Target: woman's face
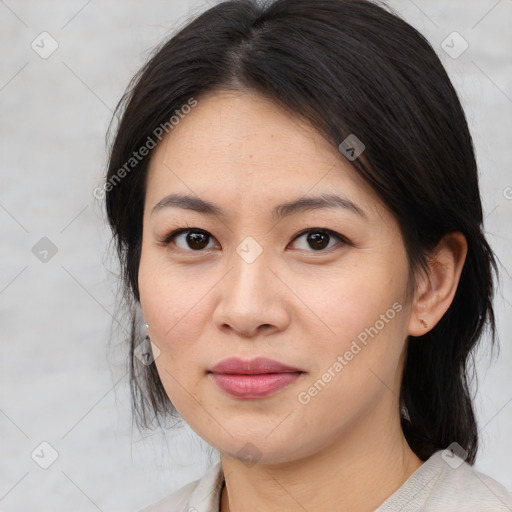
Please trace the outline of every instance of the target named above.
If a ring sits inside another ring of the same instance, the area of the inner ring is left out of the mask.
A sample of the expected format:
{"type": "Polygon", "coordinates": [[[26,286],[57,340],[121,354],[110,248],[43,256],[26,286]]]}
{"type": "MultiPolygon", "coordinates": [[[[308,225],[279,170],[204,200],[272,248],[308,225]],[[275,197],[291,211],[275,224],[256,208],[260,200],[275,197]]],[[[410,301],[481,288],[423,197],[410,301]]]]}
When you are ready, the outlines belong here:
{"type": "Polygon", "coordinates": [[[155,364],[170,400],[190,427],[220,452],[235,457],[271,463],[289,461],[315,454],[352,435],[364,424],[365,434],[382,431],[382,423],[397,415],[403,352],[411,309],[406,300],[408,269],[406,254],[397,223],[345,158],[316,132],[260,96],[250,93],[222,92],[201,99],[154,151],[147,177],[139,282],[141,304],[151,340],[161,350],[155,364]],[[298,371],[269,374],[248,376],[211,373],[214,366],[232,356],[247,362],[258,357],[269,358],[298,371]],[[314,204],[319,198],[336,195],[343,199],[314,204]],[[190,197],[189,202],[165,200],[170,195],[190,197]],[[178,229],[189,229],[170,238],[169,234],[178,229]],[[311,203],[294,203],[315,197],[311,203]]]}

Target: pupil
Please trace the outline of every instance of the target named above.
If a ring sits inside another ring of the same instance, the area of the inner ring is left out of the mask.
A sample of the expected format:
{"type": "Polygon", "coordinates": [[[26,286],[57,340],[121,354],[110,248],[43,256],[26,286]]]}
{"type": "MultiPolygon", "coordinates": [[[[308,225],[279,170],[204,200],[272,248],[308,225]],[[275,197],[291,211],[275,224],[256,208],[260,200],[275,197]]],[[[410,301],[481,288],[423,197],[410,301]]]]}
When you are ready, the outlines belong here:
{"type": "Polygon", "coordinates": [[[328,244],[328,235],[324,233],[313,233],[308,236],[308,244],[309,242],[313,249],[321,249],[325,248],[328,244]]]}
{"type": "Polygon", "coordinates": [[[203,248],[207,246],[207,237],[205,234],[196,232],[192,232],[187,235],[187,242],[192,249],[198,250],[203,248]]]}

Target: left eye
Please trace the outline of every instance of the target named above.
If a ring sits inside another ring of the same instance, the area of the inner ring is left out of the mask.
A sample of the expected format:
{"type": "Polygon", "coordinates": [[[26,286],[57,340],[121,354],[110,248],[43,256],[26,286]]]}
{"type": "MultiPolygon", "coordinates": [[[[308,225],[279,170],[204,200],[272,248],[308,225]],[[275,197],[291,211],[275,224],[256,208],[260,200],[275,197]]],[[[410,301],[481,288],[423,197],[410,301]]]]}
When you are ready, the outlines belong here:
{"type": "MultiPolygon", "coordinates": [[[[166,237],[162,242],[163,245],[168,245],[172,243],[182,250],[200,252],[206,249],[211,249],[209,242],[214,239],[212,235],[206,231],[196,228],[185,228],[176,230],[166,237]],[[183,246],[179,245],[180,239],[183,246]]],[[[306,240],[302,247],[297,247],[302,250],[308,250],[308,246],[317,252],[334,247],[337,243],[330,243],[337,240],[342,245],[350,243],[348,239],[337,233],[323,228],[311,228],[300,233],[293,239],[292,243],[302,239],[306,240]]]]}
{"type": "MultiPolygon", "coordinates": [[[[313,229],[309,229],[299,234],[294,240],[295,241],[305,237],[305,245],[313,248],[315,252],[321,251],[325,249],[330,249],[337,244],[328,245],[333,239],[337,239],[342,245],[349,242],[346,238],[330,230],[315,228],[313,229]]],[[[308,250],[307,247],[300,247],[298,248],[308,250]]]]}

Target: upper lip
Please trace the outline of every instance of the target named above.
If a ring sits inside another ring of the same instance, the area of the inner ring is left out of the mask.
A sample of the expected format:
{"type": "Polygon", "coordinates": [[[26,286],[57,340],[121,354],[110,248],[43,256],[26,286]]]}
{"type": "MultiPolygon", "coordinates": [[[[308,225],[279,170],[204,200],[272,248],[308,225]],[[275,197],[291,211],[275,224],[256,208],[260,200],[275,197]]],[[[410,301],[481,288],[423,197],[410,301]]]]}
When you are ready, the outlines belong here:
{"type": "Polygon", "coordinates": [[[251,360],[245,360],[235,357],[231,357],[221,361],[210,369],[209,371],[213,373],[234,374],[261,374],[272,373],[295,372],[302,372],[299,369],[285,365],[284,364],[274,360],[262,357],[258,357],[251,360]]]}

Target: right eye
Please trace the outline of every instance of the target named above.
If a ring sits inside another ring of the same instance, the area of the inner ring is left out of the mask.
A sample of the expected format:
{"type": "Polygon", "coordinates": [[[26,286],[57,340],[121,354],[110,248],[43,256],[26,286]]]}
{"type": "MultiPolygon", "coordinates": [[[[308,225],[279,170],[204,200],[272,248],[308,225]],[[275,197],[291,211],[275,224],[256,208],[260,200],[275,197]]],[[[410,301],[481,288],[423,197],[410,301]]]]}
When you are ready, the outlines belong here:
{"type": "MultiPolygon", "coordinates": [[[[208,241],[214,238],[208,232],[198,228],[180,228],[172,232],[165,237],[162,242],[163,245],[170,246],[174,245],[178,247],[179,250],[190,252],[204,252],[203,250],[208,248],[208,241]]],[[[172,247],[170,247],[171,250],[176,250],[172,247]]]]}

